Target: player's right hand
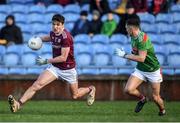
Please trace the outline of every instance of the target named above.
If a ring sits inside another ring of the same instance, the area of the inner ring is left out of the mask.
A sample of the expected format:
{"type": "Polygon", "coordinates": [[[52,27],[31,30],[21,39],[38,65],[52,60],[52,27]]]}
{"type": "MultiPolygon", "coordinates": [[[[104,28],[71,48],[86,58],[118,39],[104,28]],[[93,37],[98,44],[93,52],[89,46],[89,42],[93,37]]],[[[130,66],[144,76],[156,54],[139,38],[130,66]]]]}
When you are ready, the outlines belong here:
{"type": "Polygon", "coordinates": [[[40,56],[38,56],[38,58],[36,60],[36,64],[41,65],[48,64],[48,59],[45,59],[40,56]]]}
{"type": "Polygon", "coordinates": [[[121,48],[116,48],[114,52],[115,55],[119,56],[124,58],[126,54],[126,52],[121,48]]]}

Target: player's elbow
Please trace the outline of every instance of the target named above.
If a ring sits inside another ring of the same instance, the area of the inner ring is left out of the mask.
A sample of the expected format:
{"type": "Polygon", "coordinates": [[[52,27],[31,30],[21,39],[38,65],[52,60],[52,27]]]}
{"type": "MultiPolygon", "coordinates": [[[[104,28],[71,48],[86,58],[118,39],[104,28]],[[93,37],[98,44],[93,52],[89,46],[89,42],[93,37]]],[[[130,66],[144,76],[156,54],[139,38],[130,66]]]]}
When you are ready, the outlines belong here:
{"type": "Polygon", "coordinates": [[[66,62],[67,58],[68,57],[62,57],[62,62],[66,62]]]}

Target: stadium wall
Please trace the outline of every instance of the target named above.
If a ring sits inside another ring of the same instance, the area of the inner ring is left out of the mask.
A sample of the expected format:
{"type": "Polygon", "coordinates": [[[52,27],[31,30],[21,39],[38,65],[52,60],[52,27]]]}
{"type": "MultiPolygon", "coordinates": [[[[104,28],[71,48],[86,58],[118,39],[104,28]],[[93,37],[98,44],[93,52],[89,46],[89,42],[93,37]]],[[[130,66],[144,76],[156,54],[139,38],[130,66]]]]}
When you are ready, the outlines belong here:
{"type": "MultiPolygon", "coordinates": [[[[81,75],[83,76],[79,76],[79,87],[83,87],[91,85],[95,85],[97,90],[96,95],[96,99],[99,100],[135,100],[135,98],[133,98],[124,93],[123,90],[124,87],[128,78],[128,76],[102,76],[104,75],[98,76],[89,76],[81,75]]],[[[8,95],[11,94],[15,95],[17,98],[21,96],[24,92],[33,82],[37,76],[32,75],[24,76],[20,76],[14,75],[8,76],[0,76],[0,99],[2,100],[6,100],[8,95]]],[[[71,99],[71,95],[70,93],[68,84],[60,80],[56,80],[38,92],[33,98],[35,100],[69,100],[71,99]]],[[[161,88],[161,96],[166,100],[180,101],[180,84],[179,79],[180,81],[180,76],[175,76],[171,77],[169,76],[165,76],[161,88]]],[[[151,94],[151,88],[149,84],[145,83],[143,83],[140,87],[139,89],[146,95],[151,99],[152,99],[151,94]]]]}

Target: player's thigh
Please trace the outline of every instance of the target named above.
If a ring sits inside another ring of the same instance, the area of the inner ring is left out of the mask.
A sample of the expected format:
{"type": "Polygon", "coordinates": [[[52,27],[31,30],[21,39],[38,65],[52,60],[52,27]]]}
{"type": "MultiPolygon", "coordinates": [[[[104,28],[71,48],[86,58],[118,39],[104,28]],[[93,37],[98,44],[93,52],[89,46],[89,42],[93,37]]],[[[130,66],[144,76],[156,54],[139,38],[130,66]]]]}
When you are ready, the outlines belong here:
{"type": "Polygon", "coordinates": [[[47,70],[46,70],[40,74],[38,78],[35,82],[34,85],[38,85],[42,87],[48,84],[57,79],[57,77],[49,71],[47,70]]]}
{"type": "Polygon", "coordinates": [[[125,88],[126,92],[128,90],[133,90],[137,88],[143,81],[143,80],[133,75],[131,75],[128,80],[126,84],[125,88]]]}
{"type": "Polygon", "coordinates": [[[158,96],[160,93],[160,83],[151,83],[152,93],[153,95],[158,96]]]}
{"type": "Polygon", "coordinates": [[[74,95],[78,93],[78,82],[73,82],[75,83],[69,84],[70,90],[72,95],[74,95]]]}

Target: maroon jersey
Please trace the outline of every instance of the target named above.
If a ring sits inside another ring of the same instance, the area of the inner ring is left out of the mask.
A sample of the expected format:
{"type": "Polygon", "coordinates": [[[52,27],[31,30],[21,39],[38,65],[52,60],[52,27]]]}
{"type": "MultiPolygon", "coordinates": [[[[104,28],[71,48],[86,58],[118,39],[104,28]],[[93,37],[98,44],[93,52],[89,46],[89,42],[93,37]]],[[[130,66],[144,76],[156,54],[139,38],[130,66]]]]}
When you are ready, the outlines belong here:
{"type": "Polygon", "coordinates": [[[53,54],[53,58],[61,55],[61,48],[70,47],[70,50],[66,61],[64,62],[57,63],[53,63],[52,65],[60,69],[64,70],[71,69],[75,67],[74,51],[73,43],[73,39],[70,33],[66,31],[68,30],[64,29],[62,33],[63,34],[57,35],[53,32],[51,30],[50,35],[50,36],[52,44],[53,54]]]}

